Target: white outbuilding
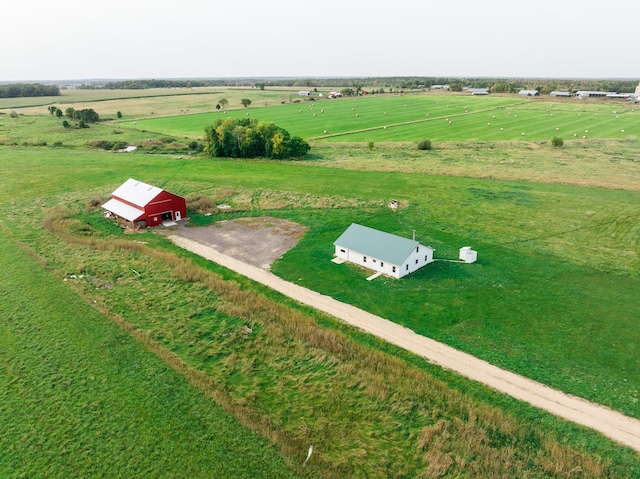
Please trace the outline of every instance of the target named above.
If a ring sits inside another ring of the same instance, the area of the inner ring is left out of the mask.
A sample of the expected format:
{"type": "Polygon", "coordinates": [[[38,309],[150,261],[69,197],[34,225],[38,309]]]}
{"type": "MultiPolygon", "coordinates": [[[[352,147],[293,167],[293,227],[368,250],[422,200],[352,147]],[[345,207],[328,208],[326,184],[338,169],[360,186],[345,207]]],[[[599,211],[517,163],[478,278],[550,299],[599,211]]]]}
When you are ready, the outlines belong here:
{"type": "Polygon", "coordinates": [[[400,278],[415,271],[424,266],[434,261],[433,257],[434,249],[415,240],[402,237],[353,223],[334,243],[336,259],[353,263],[391,277],[400,278]]]}
{"type": "Polygon", "coordinates": [[[459,259],[464,261],[466,263],[474,263],[477,259],[477,251],[473,250],[469,246],[465,246],[460,249],[459,254],[459,259]]]}

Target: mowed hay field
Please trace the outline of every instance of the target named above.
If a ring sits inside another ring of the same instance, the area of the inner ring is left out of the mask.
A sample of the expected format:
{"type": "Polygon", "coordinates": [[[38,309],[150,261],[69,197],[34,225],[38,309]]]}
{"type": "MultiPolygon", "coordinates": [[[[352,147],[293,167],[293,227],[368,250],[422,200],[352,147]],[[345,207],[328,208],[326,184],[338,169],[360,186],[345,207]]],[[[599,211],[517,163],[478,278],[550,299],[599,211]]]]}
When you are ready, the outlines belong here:
{"type": "Polygon", "coordinates": [[[490,96],[414,94],[308,101],[269,107],[254,107],[136,121],[136,127],[166,134],[177,134],[195,137],[203,136],[204,127],[225,116],[236,118],[249,116],[265,121],[271,121],[295,134],[305,138],[353,142],[417,141],[424,138],[439,141],[498,141],[520,139],[536,141],[549,141],[555,136],[568,140],[594,138],[637,139],[640,133],[640,110],[627,102],[592,103],[575,100],[559,102],[540,98],[530,99],[513,96],[490,96]]]}
{"type": "MultiPolygon", "coordinates": [[[[23,283],[0,282],[13,299],[5,307],[8,315],[23,321],[17,302],[43,281],[40,271],[64,291],[81,298],[100,323],[130,339],[136,354],[155,353],[168,368],[152,391],[161,401],[186,392],[166,392],[164,377],[184,378],[190,394],[208,396],[238,420],[274,444],[284,459],[265,450],[259,460],[306,477],[570,477],[637,477],[640,472],[637,454],[586,431],[494,393],[296,305],[225,270],[179,250],[154,232],[125,236],[93,207],[130,175],[184,195],[203,195],[233,205],[233,213],[208,217],[192,214],[192,223],[206,224],[224,217],[274,215],[309,226],[307,236],[272,268],[277,274],[359,306],[535,379],[638,417],[638,338],[637,334],[638,256],[636,139],[613,139],[583,141],[557,150],[538,141],[445,142],[419,156],[414,143],[348,144],[315,140],[310,158],[301,162],[232,161],[139,154],[121,155],[84,149],[80,141],[67,148],[2,146],[3,191],[0,199],[6,250],[24,251],[10,269],[23,283]],[[404,281],[364,281],[366,271],[330,263],[333,241],[353,221],[407,236],[416,228],[421,241],[436,247],[436,257],[455,257],[459,246],[470,244],[480,251],[477,265],[437,263],[404,281]],[[403,206],[394,214],[385,205],[392,196],[403,206]],[[578,174],[581,157],[588,157],[588,174],[578,174]],[[314,444],[314,456],[303,469],[309,444],[314,444]],[[554,177],[544,182],[546,165],[554,177]]],[[[51,417],[58,417],[57,408],[71,408],[65,417],[76,417],[86,401],[80,379],[68,373],[79,361],[62,346],[78,340],[66,331],[49,344],[44,329],[40,346],[13,347],[2,358],[18,383],[25,373],[14,364],[29,364],[37,384],[51,374],[34,363],[44,356],[66,375],[60,399],[43,389],[33,389],[35,399],[54,404],[51,417]],[[33,348],[49,348],[33,360],[33,348]]],[[[12,406],[1,411],[15,421],[7,469],[40,453],[37,446],[21,447],[27,429],[36,437],[61,428],[54,420],[45,430],[33,414],[14,415],[12,406]]],[[[49,470],[59,478],[69,471],[62,457],[74,458],[74,471],[109,476],[89,454],[67,449],[48,455],[31,470],[49,470]]],[[[57,292],[43,302],[62,305],[46,316],[57,331],[65,331],[85,313],[68,313],[68,298],[57,292]]],[[[140,443],[158,457],[171,448],[172,425],[160,418],[156,443],[140,443]]],[[[101,412],[112,400],[105,396],[95,407],[105,430],[116,430],[131,421],[101,412]]],[[[105,341],[95,361],[105,365],[123,353],[105,341]]],[[[102,455],[134,461],[134,452],[117,453],[120,443],[101,444],[102,455]]],[[[178,448],[175,466],[196,471],[208,462],[192,463],[187,453],[178,448]]],[[[207,453],[196,441],[197,454],[211,454],[211,471],[234,452],[207,453]]],[[[92,451],[101,437],[82,430],[76,433],[92,451]]],[[[219,472],[215,477],[258,477],[249,469],[219,472]]],[[[12,402],[21,397],[12,379],[2,388],[12,402]]],[[[220,441],[186,422],[181,432],[220,441]]],[[[0,126],[10,142],[16,125],[0,116],[0,126]]],[[[135,396],[128,408],[144,413],[148,399],[135,396]]],[[[89,131],[98,138],[115,127],[95,124],[89,131]]],[[[16,341],[15,325],[6,324],[4,341],[16,341]]],[[[135,127],[122,125],[122,135],[149,135],[135,127]]],[[[175,416],[209,407],[201,404],[172,412],[175,416]]],[[[109,383],[114,372],[91,373],[109,383]]],[[[94,368],[90,353],[79,362],[94,368]]],[[[24,129],[53,120],[44,116],[24,129]]],[[[161,477],[150,467],[141,476],[161,477]]],[[[248,430],[224,437],[250,437],[248,430]]]]}

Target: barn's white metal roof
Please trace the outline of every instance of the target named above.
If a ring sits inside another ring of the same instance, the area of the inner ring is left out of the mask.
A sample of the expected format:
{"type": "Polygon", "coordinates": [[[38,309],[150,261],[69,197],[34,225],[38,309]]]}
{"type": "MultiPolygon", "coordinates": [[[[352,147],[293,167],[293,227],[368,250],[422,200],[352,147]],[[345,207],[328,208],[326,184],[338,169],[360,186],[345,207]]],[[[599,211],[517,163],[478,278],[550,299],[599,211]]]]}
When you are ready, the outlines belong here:
{"type": "Polygon", "coordinates": [[[124,218],[129,221],[134,221],[144,214],[144,210],[129,205],[118,200],[119,199],[112,198],[101,206],[106,210],[111,212],[122,218],[124,218]]]}
{"type": "Polygon", "coordinates": [[[334,245],[349,249],[370,257],[396,265],[401,265],[417,246],[421,246],[434,250],[431,247],[423,245],[417,241],[395,235],[353,223],[334,243],[334,245]]]}
{"type": "Polygon", "coordinates": [[[113,192],[111,196],[120,198],[139,207],[144,208],[146,205],[163,191],[162,189],[134,179],[130,178],[113,192]]]}

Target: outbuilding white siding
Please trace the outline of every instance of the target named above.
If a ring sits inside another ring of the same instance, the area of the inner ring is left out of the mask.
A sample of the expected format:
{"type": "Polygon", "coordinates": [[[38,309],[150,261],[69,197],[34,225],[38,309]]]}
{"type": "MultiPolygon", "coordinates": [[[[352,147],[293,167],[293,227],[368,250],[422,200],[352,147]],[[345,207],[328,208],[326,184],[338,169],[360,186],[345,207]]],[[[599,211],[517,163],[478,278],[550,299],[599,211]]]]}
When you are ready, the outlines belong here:
{"type": "Polygon", "coordinates": [[[415,241],[356,224],[352,224],[335,242],[335,256],[344,260],[392,277],[400,278],[432,262],[434,249],[415,241]]]}

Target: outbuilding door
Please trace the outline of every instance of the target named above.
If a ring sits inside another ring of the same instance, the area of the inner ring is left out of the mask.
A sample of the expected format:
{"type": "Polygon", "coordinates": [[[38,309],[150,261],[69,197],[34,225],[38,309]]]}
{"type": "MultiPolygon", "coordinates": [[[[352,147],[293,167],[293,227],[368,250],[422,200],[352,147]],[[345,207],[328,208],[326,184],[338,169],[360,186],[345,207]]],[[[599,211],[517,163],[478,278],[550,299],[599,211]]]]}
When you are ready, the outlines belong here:
{"type": "Polygon", "coordinates": [[[177,221],[181,220],[181,215],[180,210],[177,210],[175,213],[175,220],[177,221]]]}
{"type": "Polygon", "coordinates": [[[172,211],[168,211],[161,214],[161,216],[162,222],[169,221],[173,221],[173,218],[172,211]]]}

